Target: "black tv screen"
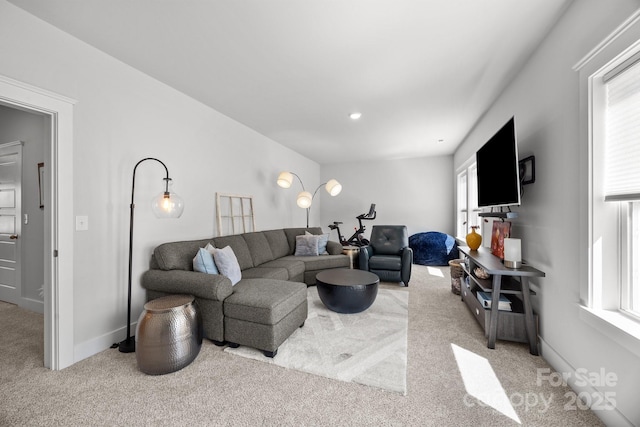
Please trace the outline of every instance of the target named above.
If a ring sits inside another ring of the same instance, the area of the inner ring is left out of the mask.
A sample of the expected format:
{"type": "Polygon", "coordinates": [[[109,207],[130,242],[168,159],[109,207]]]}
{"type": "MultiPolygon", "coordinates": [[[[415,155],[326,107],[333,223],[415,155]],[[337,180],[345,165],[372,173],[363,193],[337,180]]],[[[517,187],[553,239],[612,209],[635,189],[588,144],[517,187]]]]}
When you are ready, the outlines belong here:
{"type": "Polygon", "coordinates": [[[476,152],[478,207],[487,207],[507,206],[520,204],[520,184],[515,121],[515,117],[513,117],[476,152]]]}

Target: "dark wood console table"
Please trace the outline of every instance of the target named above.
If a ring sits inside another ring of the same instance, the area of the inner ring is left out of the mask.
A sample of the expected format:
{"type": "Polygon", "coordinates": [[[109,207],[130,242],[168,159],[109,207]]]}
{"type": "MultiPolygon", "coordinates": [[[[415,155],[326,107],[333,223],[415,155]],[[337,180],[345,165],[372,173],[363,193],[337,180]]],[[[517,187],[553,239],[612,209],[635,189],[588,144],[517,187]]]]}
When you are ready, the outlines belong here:
{"type": "MultiPolygon", "coordinates": [[[[537,336],[537,326],[531,304],[531,294],[535,294],[530,289],[528,281],[529,277],[544,277],[546,273],[524,264],[520,269],[513,269],[505,267],[500,259],[492,254],[490,250],[482,247],[475,252],[468,247],[463,246],[458,248],[467,258],[468,262],[462,265],[465,275],[462,285],[462,298],[473,311],[473,304],[479,305],[476,298],[477,292],[482,291],[491,294],[491,305],[488,326],[484,321],[484,312],[480,318],[480,310],[475,309],[478,321],[485,327],[485,333],[488,337],[487,348],[495,349],[495,342],[498,337],[498,328],[501,315],[513,321],[508,327],[511,333],[518,333],[517,322],[524,320],[524,330],[531,354],[538,355],[537,336]],[[499,300],[501,294],[514,296],[522,302],[522,312],[503,312],[499,310],[499,300]],[[489,279],[481,279],[474,274],[475,267],[480,267],[493,277],[489,279]]],[[[520,341],[517,336],[514,340],[520,341]]]]}

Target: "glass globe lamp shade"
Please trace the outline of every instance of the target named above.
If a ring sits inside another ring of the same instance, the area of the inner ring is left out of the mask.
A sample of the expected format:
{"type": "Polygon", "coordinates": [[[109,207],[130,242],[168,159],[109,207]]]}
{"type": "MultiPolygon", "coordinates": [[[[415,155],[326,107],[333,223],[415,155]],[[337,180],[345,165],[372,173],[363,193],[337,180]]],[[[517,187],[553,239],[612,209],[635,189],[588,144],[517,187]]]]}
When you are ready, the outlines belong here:
{"type": "Polygon", "coordinates": [[[182,215],[184,208],[184,204],[182,198],[173,192],[161,192],[152,199],[152,210],[156,217],[161,218],[178,218],[182,215]]]}
{"type": "Polygon", "coordinates": [[[306,191],[303,191],[298,194],[297,199],[297,205],[301,208],[305,209],[310,207],[312,203],[312,194],[306,191]]]}
{"type": "Polygon", "coordinates": [[[277,182],[278,185],[283,188],[290,188],[292,184],[293,180],[293,175],[289,172],[284,171],[286,172],[281,172],[278,177],[277,182]]]}
{"type": "Polygon", "coordinates": [[[340,193],[342,189],[342,185],[336,180],[335,179],[331,179],[326,183],[325,188],[328,193],[332,196],[336,196],[340,193]]]}

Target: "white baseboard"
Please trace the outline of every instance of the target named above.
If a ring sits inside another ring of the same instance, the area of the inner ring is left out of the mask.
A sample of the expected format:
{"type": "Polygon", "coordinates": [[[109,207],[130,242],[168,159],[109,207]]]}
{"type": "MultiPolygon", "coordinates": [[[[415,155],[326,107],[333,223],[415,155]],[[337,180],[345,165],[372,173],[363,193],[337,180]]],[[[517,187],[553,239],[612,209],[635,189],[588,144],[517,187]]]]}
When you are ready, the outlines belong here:
{"type": "MultiPolygon", "coordinates": [[[[540,337],[540,342],[541,354],[547,363],[558,373],[569,374],[566,383],[576,394],[585,393],[589,396],[594,397],[598,395],[599,399],[592,398],[591,403],[597,400],[604,402],[604,396],[600,391],[584,381],[579,381],[579,379],[584,377],[584,373],[578,372],[577,368],[573,367],[548,344],[540,337]]],[[[613,409],[602,409],[592,408],[593,413],[597,416],[607,425],[625,427],[637,427],[630,421],[613,405],[613,409]]]]}
{"type": "Polygon", "coordinates": [[[43,301],[40,301],[28,298],[22,297],[19,306],[30,311],[36,312],[42,314],[44,314],[44,305],[43,301]]]}
{"type": "MultiPolygon", "coordinates": [[[[75,345],[74,348],[74,363],[78,362],[110,348],[114,343],[118,343],[122,341],[126,338],[126,327],[123,327],[117,330],[112,331],[103,335],[75,345]]],[[[131,324],[131,333],[133,336],[136,330],[137,322],[131,324]]],[[[117,349],[113,349],[113,351],[118,351],[117,349]]]]}

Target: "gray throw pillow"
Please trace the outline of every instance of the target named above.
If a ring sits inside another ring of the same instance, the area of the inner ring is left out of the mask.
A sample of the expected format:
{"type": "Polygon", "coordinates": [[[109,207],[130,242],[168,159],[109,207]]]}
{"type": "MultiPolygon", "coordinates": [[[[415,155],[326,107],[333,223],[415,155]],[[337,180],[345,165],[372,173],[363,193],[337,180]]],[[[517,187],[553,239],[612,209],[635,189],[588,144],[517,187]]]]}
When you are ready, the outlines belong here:
{"type": "Polygon", "coordinates": [[[296,246],[294,255],[299,256],[315,256],[319,255],[318,250],[318,244],[319,236],[315,235],[300,235],[296,237],[296,246]]]}
{"type": "MultiPolygon", "coordinates": [[[[330,234],[326,232],[326,234],[317,235],[318,239],[318,254],[321,255],[326,255],[328,254],[327,249],[327,242],[328,244],[330,234]]],[[[306,230],[305,235],[306,236],[313,235],[307,231],[306,230]]]]}

